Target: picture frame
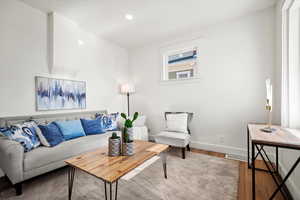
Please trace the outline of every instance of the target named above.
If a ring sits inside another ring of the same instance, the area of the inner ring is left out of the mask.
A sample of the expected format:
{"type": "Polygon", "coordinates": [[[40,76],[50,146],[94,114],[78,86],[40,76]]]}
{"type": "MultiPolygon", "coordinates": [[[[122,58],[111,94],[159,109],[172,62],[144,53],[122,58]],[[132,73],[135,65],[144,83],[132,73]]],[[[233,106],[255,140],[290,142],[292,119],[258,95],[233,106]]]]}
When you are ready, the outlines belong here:
{"type": "Polygon", "coordinates": [[[83,109],[86,109],[86,82],[82,81],[63,79],[45,77],[41,76],[35,76],[35,85],[36,107],[36,111],[62,110],[83,109]]]}

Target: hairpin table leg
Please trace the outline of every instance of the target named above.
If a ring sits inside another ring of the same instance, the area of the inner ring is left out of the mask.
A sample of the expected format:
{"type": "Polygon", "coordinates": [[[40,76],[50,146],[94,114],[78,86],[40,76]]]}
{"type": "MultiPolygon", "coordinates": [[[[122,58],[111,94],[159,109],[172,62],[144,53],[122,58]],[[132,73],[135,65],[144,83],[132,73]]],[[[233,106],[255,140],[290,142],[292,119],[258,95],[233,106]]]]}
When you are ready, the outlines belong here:
{"type": "Polygon", "coordinates": [[[164,175],[165,179],[167,179],[167,154],[165,151],[161,153],[161,156],[163,165],[164,175]]]}
{"type": "Polygon", "coordinates": [[[74,179],[75,172],[75,168],[71,167],[70,166],[68,173],[68,185],[69,183],[68,187],[69,185],[68,190],[68,199],[71,200],[72,196],[72,192],[74,179]]]}

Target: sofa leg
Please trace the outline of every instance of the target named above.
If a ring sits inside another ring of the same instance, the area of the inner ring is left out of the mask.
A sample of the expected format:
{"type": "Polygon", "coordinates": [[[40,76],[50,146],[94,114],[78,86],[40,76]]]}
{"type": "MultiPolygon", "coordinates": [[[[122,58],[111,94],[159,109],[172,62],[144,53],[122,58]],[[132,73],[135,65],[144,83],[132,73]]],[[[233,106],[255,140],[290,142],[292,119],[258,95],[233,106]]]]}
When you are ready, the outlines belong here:
{"type": "Polygon", "coordinates": [[[16,194],[17,196],[22,195],[22,183],[18,183],[14,185],[16,192],[16,194]]]}
{"type": "Polygon", "coordinates": [[[182,159],[185,159],[185,147],[180,149],[182,149],[182,159]]]}
{"type": "Polygon", "coordinates": [[[4,178],[4,180],[9,181],[10,181],[7,175],[5,173],[4,178]]]}
{"type": "Polygon", "coordinates": [[[191,151],[189,143],[187,146],[187,150],[190,151],[191,151]]]}

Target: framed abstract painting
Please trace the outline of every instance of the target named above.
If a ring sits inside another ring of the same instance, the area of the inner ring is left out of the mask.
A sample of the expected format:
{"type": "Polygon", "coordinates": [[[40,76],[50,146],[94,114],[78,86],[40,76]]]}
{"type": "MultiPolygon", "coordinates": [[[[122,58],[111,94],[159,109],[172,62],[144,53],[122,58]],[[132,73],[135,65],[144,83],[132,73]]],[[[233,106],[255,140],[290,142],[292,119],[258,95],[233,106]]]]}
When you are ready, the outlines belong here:
{"type": "Polygon", "coordinates": [[[78,81],[61,79],[57,79],[37,76],[35,77],[36,89],[36,107],[37,111],[55,110],[72,109],[86,109],[86,82],[82,81],[78,81]]]}

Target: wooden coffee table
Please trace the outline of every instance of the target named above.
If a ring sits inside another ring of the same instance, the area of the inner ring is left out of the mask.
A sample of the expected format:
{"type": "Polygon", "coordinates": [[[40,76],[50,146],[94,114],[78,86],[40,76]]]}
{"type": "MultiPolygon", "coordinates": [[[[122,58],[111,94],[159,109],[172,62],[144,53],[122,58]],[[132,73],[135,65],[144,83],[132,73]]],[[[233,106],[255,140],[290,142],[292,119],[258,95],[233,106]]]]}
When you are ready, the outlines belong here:
{"type": "Polygon", "coordinates": [[[81,155],[72,158],[64,161],[70,166],[68,174],[68,179],[69,187],[68,194],[69,200],[71,200],[74,177],[76,169],[78,169],[98,178],[104,182],[105,194],[105,199],[107,200],[108,198],[106,185],[109,184],[109,194],[110,200],[113,200],[112,193],[112,185],[114,182],[116,186],[115,191],[115,199],[117,200],[118,180],[123,176],[143,163],[149,159],[155,156],[160,154],[162,159],[164,175],[167,179],[167,174],[166,151],[169,146],[164,144],[159,144],[143,141],[136,140],[138,141],[134,141],[135,154],[132,156],[127,156],[109,157],[107,154],[107,148],[102,148],[92,152],[85,153],[81,155]]]}

